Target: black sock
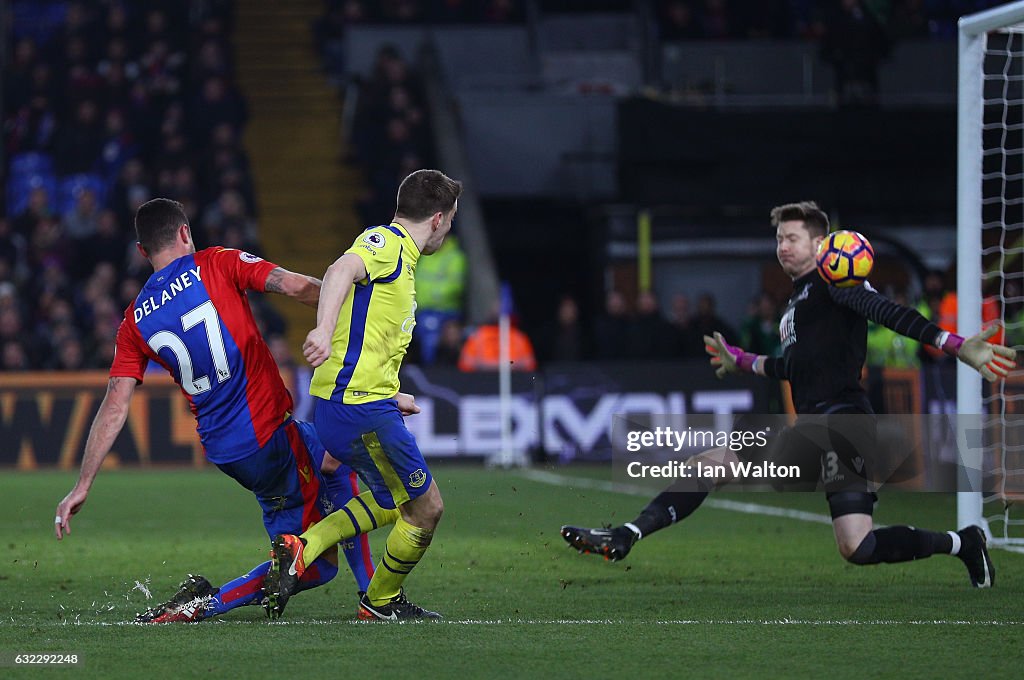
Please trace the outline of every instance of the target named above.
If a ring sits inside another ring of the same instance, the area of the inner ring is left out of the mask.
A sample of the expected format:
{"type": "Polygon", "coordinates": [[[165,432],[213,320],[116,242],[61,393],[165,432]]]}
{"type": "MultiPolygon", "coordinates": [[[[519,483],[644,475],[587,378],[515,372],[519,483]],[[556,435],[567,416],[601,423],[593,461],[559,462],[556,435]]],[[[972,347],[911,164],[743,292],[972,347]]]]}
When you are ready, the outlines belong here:
{"type": "Polygon", "coordinates": [[[682,492],[667,490],[656,497],[648,504],[637,518],[630,523],[641,533],[639,537],[645,537],[652,533],[681,520],[693,513],[702,503],[708,494],[707,490],[682,492]]]}
{"type": "Polygon", "coordinates": [[[947,533],[939,533],[907,526],[892,526],[874,530],[868,534],[849,560],[856,564],[896,563],[925,558],[937,553],[951,554],[953,543],[952,537],[947,533]]]}

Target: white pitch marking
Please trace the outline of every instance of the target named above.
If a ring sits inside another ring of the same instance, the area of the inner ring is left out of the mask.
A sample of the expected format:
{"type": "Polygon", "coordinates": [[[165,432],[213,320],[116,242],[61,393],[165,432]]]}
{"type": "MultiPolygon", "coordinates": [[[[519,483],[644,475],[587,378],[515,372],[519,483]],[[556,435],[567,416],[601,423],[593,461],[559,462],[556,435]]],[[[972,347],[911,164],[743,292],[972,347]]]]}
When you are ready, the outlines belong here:
{"type": "MultiPolygon", "coordinates": [[[[569,476],[540,470],[527,469],[516,472],[519,476],[541,483],[558,486],[572,486],[644,497],[651,497],[651,490],[638,485],[614,483],[602,480],[569,476]]],[[[724,499],[710,498],[704,503],[710,507],[750,514],[781,517],[815,523],[832,525],[831,518],[827,515],[754,503],[747,503],[724,499]]],[[[993,544],[989,546],[1012,552],[1024,554],[1024,546],[993,544]]]]}
{"type": "MultiPolygon", "coordinates": [[[[575,477],[537,470],[522,470],[516,474],[536,482],[560,486],[573,486],[610,492],[647,497],[651,496],[651,490],[638,485],[624,484],[614,484],[607,481],[575,477]]],[[[783,517],[803,521],[831,525],[831,518],[827,515],[754,503],[746,503],[723,499],[710,498],[704,503],[710,507],[744,513],[783,517]]]]}
{"type": "MultiPolygon", "coordinates": [[[[563,619],[544,620],[528,619],[461,619],[455,620],[398,622],[390,625],[459,626],[515,626],[519,625],[636,626],[805,626],[811,627],[824,626],[988,626],[993,627],[1024,626],[1024,621],[1010,621],[988,620],[979,621],[961,620],[892,620],[878,619],[856,620],[843,619],[835,620],[796,619],[782,618],[781,619],[665,620],[654,621],[603,619],[585,619],[581,620],[563,619]]],[[[379,622],[368,622],[356,620],[331,620],[311,619],[268,622],[264,620],[218,620],[199,624],[205,626],[246,626],[259,625],[282,626],[309,625],[334,625],[343,624],[374,627],[386,625],[379,622]]],[[[139,624],[132,622],[44,622],[32,621],[24,626],[40,627],[79,626],[112,627],[121,626],[150,627],[152,624],[139,624]]],[[[3,622],[0,626],[11,626],[3,622]]]]}

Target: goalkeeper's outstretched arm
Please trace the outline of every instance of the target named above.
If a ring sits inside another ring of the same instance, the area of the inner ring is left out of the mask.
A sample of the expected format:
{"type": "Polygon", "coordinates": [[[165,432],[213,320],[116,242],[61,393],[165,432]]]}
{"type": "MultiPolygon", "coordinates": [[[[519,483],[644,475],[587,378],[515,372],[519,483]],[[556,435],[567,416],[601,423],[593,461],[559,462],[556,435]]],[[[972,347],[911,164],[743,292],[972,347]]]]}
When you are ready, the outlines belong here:
{"type": "Polygon", "coordinates": [[[713,336],[704,336],[705,350],[709,354],[711,365],[716,368],[716,375],[720,380],[730,373],[745,372],[772,378],[785,379],[784,370],[784,363],[781,359],[751,353],[728,343],[720,332],[715,332],[713,336]]]}
{"type": "Polygon", "coordinates": [[[911,339],[934,346],[957,358],[976,370],[990,383],[1006,376],[1015,365],[1015,350],[1002,345],[987,342],[1000,328],[994,324],[976,335],[966,339],[952,332],[945,331],[913,309],[892,301],[866,284],[862,286],[847,288],[828,287],[833,300],[871,320],[911,339]]]}

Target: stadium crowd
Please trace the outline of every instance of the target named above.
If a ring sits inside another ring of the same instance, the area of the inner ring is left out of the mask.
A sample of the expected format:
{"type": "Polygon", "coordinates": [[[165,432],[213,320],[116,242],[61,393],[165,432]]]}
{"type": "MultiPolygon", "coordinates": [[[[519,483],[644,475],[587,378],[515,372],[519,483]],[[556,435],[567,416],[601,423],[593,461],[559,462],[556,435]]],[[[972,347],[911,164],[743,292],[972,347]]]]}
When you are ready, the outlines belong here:
{"type": "MultiPolygon", "coordinates": [[[[216,243],[260,253],[255,197],[248,160],[240,142],[247,115],[245,102],[235,87],[230,39],[233,3],[228,0],[156,1],[141,5],[114,0],[15,3],[4,80],[4,207],[0,221],[0,370],[105,368],[110,364],[113,336],[123,311],[149,273],[135,249],[131,218],[138,205],[157,195],[184,203],[200,247],[216,243]]],[[[743,2],[738,0],[657,0],[653,4],[662,40],[763,38],[821,40],[824,54],[857,37],[857,21],[879,32],[879,51],[891,39],[954,37],[956,16],[1000,3],[990,0],[869,0],[743,2]]],[[[618,292],[609,292],[604,310],[593,319],[581,319],[580,300],[562,298],[555,317],[531,334],[538,360],[701,357],[701,334],[714,327],[767,354],[778,344],[771,330],[780,301],[760,294],[736,332],[715,314],[713,296],[700,294],[690,314],[690,291],[673,293],[667,319],[652,293],[641,294],[632,305],[618,292]]],[[[366,225],[389,212],[399,180],[414,169],[435,164],[423,82],[396,49],[381,49],[371,76],[360,83],[350,148],[367,179],[367,191],[356,208],[366,225]]],[[[329,0],[312,30],[329,71],[340,66],[332,58],[346,25],[361,22],[522,22],[527,18],[528,1],[401,0],[373,3],[362,0],[329,0]]],[[[471,329],[464,329],[460,303],[466,275],[464,264],[436,274],[448,292],[436,305],[436,322],[422,325],[413,360],[457,366],[471,329]]],[[[543,12],[633,9],[633,2],[538,0],[543,12]]],[[[882,363],[904,365],[924,358],[879,336],[873,344],[882,363]]],[[[284,323],[256,295],[257,316],[275,347],[284,323]]]]}
{"type": "MultiPolygon", "coordinates": [[[[647,5],[653,10],[661,40],[820,39],[831,30],[841,30],[845,15],[862,12],[894,39],[915,38],[952,39],[956,37],[957,20],[960,16],[1004,4],[1004,0],[654,0],[647,5]]],[[[605,12],[634,12],[640,3],[630,0],[388,0],[381,2],[362,0],[324,0],[324,13],[314,24],[318,48],[329,51],[342,40],[346,26],[362,23],[385,23],[408,24],[422,22],[447,24],[470,23],[484,24],[525,22],[532,5],[540,13],[605,12]]]]}
{"type": "MultiPolygon", "coordinates": [[[[12,20],[11,53],[4,77],[5,204],[0,225],[0,365],[5,370],[107,368],[111,362],[114,336],[123,312],[149,274],[147,262],[136,252],[132,218],[137,207],[154,196],[170,197],[185,204],[199,248],[215,243],[259,252],[254,193],[248,160],[240,141],[246,120],[246,104],[234,86],[234,66],[229,42],[232,17],[230,1],[131,3],[97,0],[67,2],[16,3],[12,20]]],[[[257,301],[258,312],[270,333],[283,331],[269,306],[257,301]]]]}

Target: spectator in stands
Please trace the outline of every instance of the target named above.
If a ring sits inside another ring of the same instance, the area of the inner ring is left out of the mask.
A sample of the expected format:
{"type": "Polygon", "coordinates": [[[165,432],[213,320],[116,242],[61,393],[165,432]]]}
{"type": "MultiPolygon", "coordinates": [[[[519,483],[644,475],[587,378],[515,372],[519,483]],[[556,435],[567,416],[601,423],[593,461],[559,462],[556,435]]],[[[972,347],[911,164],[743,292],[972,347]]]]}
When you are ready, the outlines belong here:
{"type": "Polygon", "coordinates": [[[739,29],[738,33],[740,37],[752,39],[782,39],[792,37],[795,29],[795,21],[792,15],[792,0],[759,0],[755,2],[743,2],[732,5],[736,15],[735,21],[739,29]]]}
{"type": "Polygon", "coordinates": [[[435,351],[433,365],[440,367],[457,367],[464,342],[462,325],[457,319],[449,319],[442,325],[439,343],[435,351]]]}
{"type": "Polygon", "coordinates": [[[897,42],[907,39],[925,39],[929,37],[929,22],[925,9],[925,0],[898,0],[893,4],[888,27],[890,36],[897,42]]]}
{"type": "Polygon", "coordinates": [[[214,76],[206,79],[202,85],[201,92],[194,101],[190,113],[191,127],[194,141],[200,146],[206,144],[209,140],[210,131],[222,123],[228,123],[237,129],[241,129],[248,118],[244,101],[238,93],[226,83],[222,77],[214,76]]]}
{"type": "Polygon", "coordinates": [[[401,23],[412,23],[421,20],[422,16],[422,8],[417,0],[381,0],[380,5],[380,10],[384,19],[390,21],[401,23]]]}
{"type": "Polygon", "coordinates": [[[190,76],[190,81],[194,83],[201,83],[212,77],[227,79],[231,77],[231,67],[223,44],[215,38],[205,39],[199,48],[195,65],[190,76]]]}
{"type": "MultiPolygon", "coordinates": [[[[920,367],[920,360],[918,354],[920,343],[909,339],[881,325],[869,322],[868,326],[866,363],[870,366],[894,369],[916,369],[920,367]]],[[[903,291],[897,292],[888,291],[888,296],[895,302],[902,305],[907,305],[906,295],[903,291]]]]}
{"type": "Polygon", "coordinates": [[[86,368],[85,361],[85,355],[82,344],[78,338],[74,337],[69,337],[59,345],[56,356],[55,368],[59,370],[81,370],[86,368]]]}
{"type": "Polygon", "coordinates": [[[15,340],[0,340],[0,345],[2,345],[2,365],[0,368],[4,371],[26,371],[31,369],[27,353],[22,342],[15,340]]]}
{"type": "Polygon", "coordinates": [[[779,333],[779,321],[778,308],[775,301],[769,293],[763,291],[752,300],[750,313],[743,323],[740,331],[741,347],[757,347],[749,351],[768,356],[779,356],[781,349],[781,341],[779,333]]]}
{"type": "Polygon", "coordinates": [[[18,298],[18,292],[15,283],[0,277],[0,312],[9,309],[19,310],[21,302],[18,298]]]}
{"type": "MultiPolygon", "coordinates": [[[[411,70],[399,53],[397,48],[391,45],[385,45],[378,50],[371,75],[361,86],[359,101],[353,124],[353,143],[358,160],[365,164],[372,163],[387,136],[387,125],[390,118],[388,114],[391,90],[395,87],[403,87],[408,93],[407,101],[414,106],[420,106],[424,99],[422,85],[419,79],[411,70]]],[[[393,193],[387,194],[389,201],[393,197],[393,193]]]]}
{"type": "Polygon", "coordinates": [[[673,355],[685,359],[705,357],[702,338],[697,332],[691,315],[689,298],[683,293],[676,293],[672,298],[669,322],[673,329],[673,355]]]}
{"type": "Polygon", "coordinates": [[[0,260],[5,264],[4,269],[8,274],[8,278],[0,277],[0,281],[22,282],[28,277],[27,260],[27,245],[23,236],[15,232],[9,220],[0,216],[0,260]]]}
{"type": "Polygon", "coordinates": [[[129,158],[135,155],[137,151],[133,134],[126,127],[125,115],[119,108],[111,108],[106,112],[101,154],[95,164],[95,169],[106,185],[115,181],[122,167],[129,158]]]}
{"type": "Polygon", "coordinates": [[[596,319],[594,331],[596,348],[595,354],[597,359],[608,360],[620,360],[626,357],[627,341],[628,316],[625,298],[619,291],[611,290],[606,297],[604,313],[596,319]]]}
{"type": "Polygon", "coordinates": [[[26,369],[38,365],[43,355],[42,349],[30,331],[26,329],[20,311],[12,307],[0,310],[0,344],[6,345],[10,343],[16,343],[21,347],[25,365],[21,367],[26,369]]]}
{"type": "Polygon", "coordinates": [[[440,340],[442,327],[447,320],[461,320],[467,277],[467,259],[454,233],[449,233],[439,250],[430,257],[424,258],[417,264],[416,275],[417,328],[415,332],[420,348],[422,362],[427,365],[433,364],[437,346],[440,340]]]}
{"type": "Polygon", "coordinates": [[[263,253],[261,248],[257,242],[249,236],[251,229],[243,217],[225,219],[221,224],[221,232],[220,244],[227,248],[232,248],[243,251],[262,257],[263,253]]]}
{"type": "Polygon", "coordinates": [[[543,335],[542,360],[547,361],[580,361],[590,355],[588,335],[585,331],[580,320],[579,307],[576,300],[572,295],[566,294],[560,298],[555,321],[546,325],[543,335]]]}
{"type": "MultiPolygon", "coordinates": [[[[160,39],[149,44],[147,49],[139,59],[140,70],[140,79],[145,85],[151,98],[155,100],[162,106],[176,99],[182,91],[182,85],[184,78],[184,56],[181,52],[172,49],[168,41],[160,39]]],[[[204,83],[203,90],[204,101],[215,107],[220,105],[220,101],[208,99],[209,92],[204,83]]],[[[215,78],[209,80],[220,80],[215,78]]]]}
{"type": "MultiPolygon", "coordinates": [[[[915,307],[926,319],[939,323],[942,301],[945,296],[945,284],[942,272],[935,270],[931,270],[924,276],[922,298],[915,307]]],[[[920,345],[919,357],[923,363],[942,362],[946,356],[941,350],[928,345],[920,345]]]]}
{"type": "Polygon", "coordinates": [[[120,309],[125,309],[138,295],[141,290],[142,282],[140,279],[132,277],[126,277],[121,280],[117,298],[117,304],[120,309]]]}
{"type": "MultiPolygon", "coordinates": [[[[60,179],[41,172],[30,186],[39,190],[15,197],[20,214],[0,228],[0,285],[17,285],[16,299],[25,301],[24,319],[39,342],[21,342],[4,348],[11,365],[27,368],[44,366],[33,355],[40,347],[49,352],[48,365],[58,365],[58,350],[73,337],[85,351],[84,366],[109,365],[114,328],[128,302],[139,292],[138,275],[148,276],[146,262],[139,256],[127,228],[137,207],[151,196],[154,176],[167,185],[169,193],[181,194],[191,218],[198,223],[199,208],[227,191],[240,191],[247,181],[248,163],[237,142],[239,119],[228,115],[233,151],[216,159],[223,163],[207,174],[199,151],[220,155],[221,127],[205,128],[195,141],[188,136],[195,128],[186,94],[200,91],[200,83],[185,91],[185,78],[219,77],[231,92],[233,76],[224,26],[231,3],[151,3],[144,9],[115,0],[108,2],[73,2],[68,5],[68,20],[53,34],[39,37],[46,50],[33,49],[31,42],[17,46],[5,78],[5,144],[9,154],[31,151],[51,152],[57,176],[75,172],[97,172],[106,183],[117,181],[108,192],[98,188],[96,212],[71,213],[63,226],[55,220],[60,179]],[[81,313],[67,314],[73,298],[81,313]],[[206,135],[212,131],[213,143],[206,145],[206,135]]],[[[23,15],[15,12],[14,35],[33,33],[17,25],[23,15]]],[[[252,221],[251,199],[246,201],[241,220],[252,221]]]]}
{"type": "Polygon", "coordinates": [[[485,21],[493,23],[506,23],[516,21],[521,21],[524,17],[524,9],[521,2],[514,0],[487,0],[484,4],[481,18],[485,21]]]}
{"type": "Polygon", "coordinates": [[[69,244],[63,237],[59,222],[53,217],[47,217],[36,223],[29,242],[28,258],[30,266],[34,268],[35,274],[49,266],[64,268],[68,265],[70,259],[69,244]]]}
{"type": "Polygon", "coordinates": [[[126,64],[122,61],[105,62],[98,67],[98,74],[103,80],[100,94],[100,98],[104,103],[108,111],[118,111],[122,117],[122,127],[124,123],[124,111],[130,109],[131,103],[131,89],[132,83],[126,71],[126,64]]]}
{"type": "Polygon", "coordinates": [[[180,104],[174,103],[167,108],[161,127],[161,136],[159,149],[154,166],[159,178],[159,173],[164,170],[176,170],[181,167],[192,165],[192,156],[189,141],[184,130],[184,109],[180,104]]]}
{"type": "Polygon", "coordinates": [[[286,381],[295,401],[292,414],[297,421],[312,422],[313,418],[314,400],[309,391],[312,375],[312,369],[308,363],[303,361],[297,363],[285,336],[278,334],[267,337],[267,343],[275,362],[286,381]]]}
{"type": "Polygon", "coordinates": [[[34,233],[38,223],[46,219],[50,219],[54,217],[52,209],[52,198],[44,186],[38,186],[31,189],[26,207],[20,214],[15,217],[13,226],[16,232],[28,238],[34,233]]]}
{"type": "Polygon", "coordinates": [[[341,84],[345,71],[345,31],[348,26],[365,22],[371,17],[364,2],[360,0],[334,0],[327,3],[327,8],[324,14],[313,22],[313,32],[316,48],[323,61],[325,69],[335,82],[341,84]]]}
{"type": "Polygon", "coordinates": [[[61,126],[54,139],[54,162],[58,174],[65,175],[90,172],[103,147],[104,136],[97,103],[92,99],[85,99],[77,104],[74,118],[69,124],[61,126]]]}
{"type": "Polygon", "coordinates": [[[661,15],[661,38],[666,41],[696,40],[704,37],[703,32],[695,19],[691,2],[684,0],[671,0],[663,4],[661,15]]]}
{"type": "MultiPolygon", "coordinates": [[[[496,318],[488,323],[480,326],[466,339],[459,357],[458,368],[464,372],[498,370],[500,363],[499,326],[496,318]]],[[[529,338],[521,331],[510,324],[509,333],[509,358],[511,370],[520,371],[535,371],[537,366],[533,348],[529,338]]]]}
{"type": "Polygon", "coordinates": [[[74,208],[63,217],[62,225],[65,236],[74,240],[88,239],[98,231],[99,215],[96,193],[91,189],[83,188],[75,198],[74,208]]]}
{"type": "Polygon", "coordinates": [[[127,160],[110,192],[111,198],[109,205],[114,210],[119,224],[128,226],[132,224],[133,217],[138,207],[153,195],[146,174],[145,167],[141,159],[134,158],[127,160]]]}
{"type": "Polygon", "coordinates": [[[58,34],[54,36],[52,42],[54,54],[59,55],[66,51],[66,46],[75,39],[82,39],[89,38],[94,35],[93,26],[94,16],[83,2],[68,2],[64,18],[58,30],[58,34]]]}
{"type": "Polygon", "coordinates": [[[860,0],[840,0],[839,6],[829,17],[826,24],[826,31],[822,44],[822,57],[834,67],[838,100],[841,105],[877,105],[879,82],[879,67],[889,50],[888,41],[880,24],[869,8],[860,0]]]}
{"type": "Polygon", "coordinates": [[[736,37],[735,29],[727,0],[703,0],[700,16],[700,21],[703,35],[705,39],[726,40],[736,37]]]}
{"type": "Polygon", "coordinates": [[[698,297],[697,306],[697,312],[694,318],[694,324],[698,337],[712,336],[717,329],[725,338],[738,337],[733,327],[723,319],[717,316],[715,299],[711,293],[705,292],[698,297]]]}
{"type": "Polygon", "coordinates": [[[81,36],[75,36],[68,41],[64,66],[56,72],[64,75],[63,93],[70,102],[79,102],[89,99],[99,99],[103,85],[103,79],[98,75],[93,67],[92,49],[81,36]]]}
{"type": "Polygon", "coordinates": [[[210,144],[206,147],[200,167],[200,178],[204,189],[212,193],[203,196],[204,202],[208,203],[226,191],[235,191],[242,195],[248,214],[253,214],[256,205],[254,188],[251,171],[247,157],[238,140],[239,131],[228,123],[222,123],[212,130],[210,144]]]}
{"type": "Polygon", "coordinates": [[[77,321],[73,307],[67,299],[48,292],[42,298],[36,310],[36,317],[35,330],[40,341],[45,342],[50,350],[59,346],[64,339],[77,335],[77,321]]]}
{"type": "Polygon", "coordinates": [[[675,335],[674,329],[661,315],[656,297],[652,291],[643,291],[637,297],[636,313],[628,322],[626,327],[627,337],[626,355],[634,359],[655,360],[668,358],[672,352],[675,335]]]}
{"type": "Polygon", "coordinates": [[[243,231],[243,238],[248,239],[255,236],[256,228],[254,222],[248,219],[245,203],[241,194],[236,191],[224,191],[204,212],[200,221],[206,238],[211,242],[221,242],[226,228],[231,225],[236,227],[240,225],[243,231]]]}
{"type": "MultiPolygon", "coordinates": [[[[12,153],[35,151],[48,151],[52,144],[54,132],[57,128],[57,117],[52,103],[53,96],[44,91],[33,91],[27,106],[22,106],[8,121],[7,148],[12,153]]],[[[45,90],[50,71],[48,66],[40,64],[33,69],[34,85],[38,85],[40,90],[45,90]]]]}
{"type": "Polygon", "coordinates": [[[30,37],[25,36],[18,39],[14,45],[13,58],[10,63],[5,65],[4,78],[4,93],[5,105],[15,110],[28,106],[32,92],[32,71],[38,61],[38,50],[35,41],[30,37]]]}
{"type": "Polygon", "coordinates": [[[113,40],[118,39],[126,40],[130,38],[129,17],[128,13],[124,5],[120,2],[111,2],[103,21],[103,25],[101,30],[102,38],[102,44],[107,45],[113,40]]]}

